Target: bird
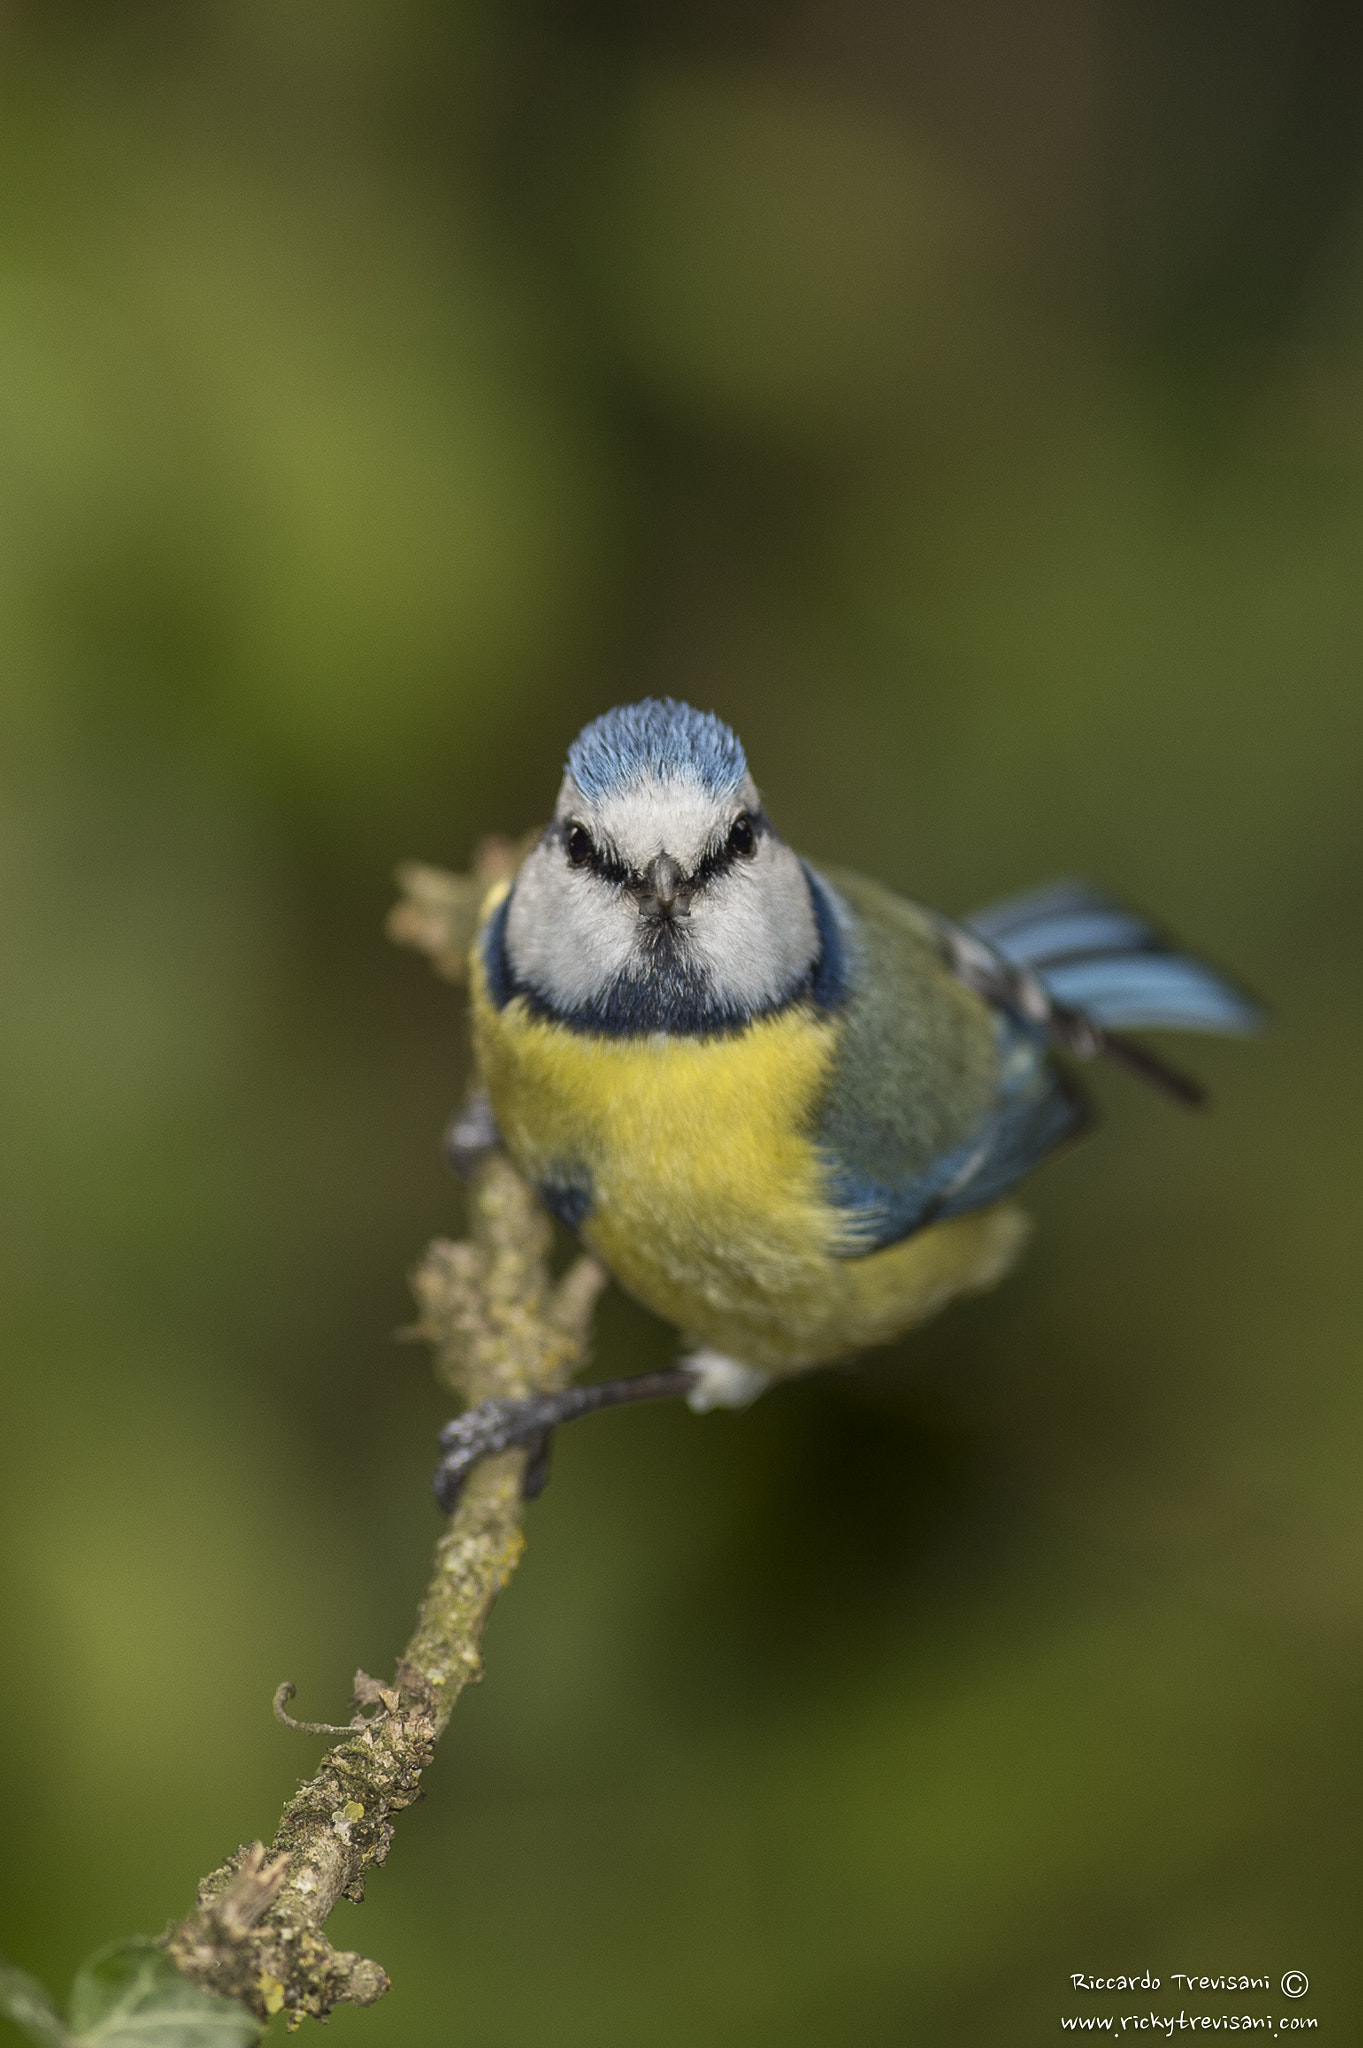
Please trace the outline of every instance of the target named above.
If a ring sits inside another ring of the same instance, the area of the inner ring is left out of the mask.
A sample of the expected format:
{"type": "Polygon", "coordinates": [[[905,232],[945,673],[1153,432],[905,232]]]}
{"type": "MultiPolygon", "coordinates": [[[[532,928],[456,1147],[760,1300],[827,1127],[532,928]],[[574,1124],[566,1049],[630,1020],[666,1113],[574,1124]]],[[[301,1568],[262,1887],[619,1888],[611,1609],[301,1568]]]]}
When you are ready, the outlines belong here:
{"type": "Polygon", "coordinates": [[[1261,1006],[1221,971],[1178,950],[1142,915],[1083,881],[1057,881],[955,920],[855,873],[805,860],[781,837],[765,808],[737,734],[715,714],[651,697],[599,715],[571,743],[552,819],[484,905],[469,964],[473,1034],[482,1090],[451,1132],[456,1165],[499,1143],[546,1204],[631,1295],[682,1332],[686,1352],[675,1368],[474,1408],[445,1427],[434,1491],[448,1509],[477,1459],[515,1443],[531,1448],[527,1492],[542,1484],[551,1430],[577,1414],[625,1400],[682,1395],[694,1410],[746,1406],[775,1381],[858,1356],[927,1320],[954,1299],[991,1288],[1015,1265],[1030,1225],[1012,1197],[1021,1180],[1090,1123],[1087,1101],[1064,1061],[1109,1057],[1187,1105],[1203,1100],[1200,1086],[1126,1033],[1142,1026],[1247,1035],[1262,1024],[1261,1006]]]}

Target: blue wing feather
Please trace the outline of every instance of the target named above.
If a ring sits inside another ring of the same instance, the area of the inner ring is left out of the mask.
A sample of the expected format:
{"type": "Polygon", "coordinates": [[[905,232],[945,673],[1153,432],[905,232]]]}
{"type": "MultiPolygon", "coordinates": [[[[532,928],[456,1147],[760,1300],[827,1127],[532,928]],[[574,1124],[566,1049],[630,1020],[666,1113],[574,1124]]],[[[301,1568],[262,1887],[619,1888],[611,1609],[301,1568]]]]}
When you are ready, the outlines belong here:
{"type": "MultiPolygon", "coordinates": [[[[958,1102],[963,1080],[945,1048],[931,1070],[909,1068],[908,1048],[928,1009],[947,1015],[925,958],[941,955],[912,923],[928,916],[857,877],[839,876],[838,908],[860,968],[853,978],[848,1028],[860,1033],[857,1052],[848,1049],[840,1079],[817,1134],[828,1172],[829,1196],[847,1216],[852,1257],[884,1248],[929,1225],[995,1203],[1088,1121],[1087,1103],[1051,1060],[1048,1028],[1000,998],[992,1002],[994,1049],[987,1087],[932,1145],[909,1144],[882,1142],[883,1117],[874,1112],[883,1088],[935,1104],[958,1102]],[[874,1001],[880,1005],[879,1023],[862,1031],[858,1020],[874,1001]],[[867,957],[875,959],[873,978],[864,979],[867,957]]],[[[967,927],[1012,966],[1028,969],[1056,1001],[1107,1027],[1164,1025],[1205,1031],[1246,1032],[1260,1022],[1259,1008],[1217,970],[1173,951],[1157,929],[1137,913],[1080,882],[1067,880],[990,907],[970,917],[967,927]]]]}
{"type": "Polygon", "coordinates": [[[937,1157],[926,1169],[897,1180],[885,1180],[833,1160],[830,1193],[850,1218],[854,1255],[882,1249],[937,1221],[969,1213],[999,1200],[1058,1146],[1079,1133],[1090,1118],[1084,1098],[1046,1061],[1044,1045],[1031,1033],[1001,1017],[1001,1085],[998,1103],[966,1140],[937,1157]]]}
{"type": "Polygon", "coordinates": [[[1086,1105],[1052,1063],[1045,1029],[965,987],[944,955],[939,919],[861,877],[840,873],[822,878],[843,936],[847,980],[837,1072],[814,1135],[825,1162],[827,1197],[843,1212],[848,1257],[885,1248],[936,1222],[995,1202],[1086,1122],[1086,1105]]]}
{"type": "Polygon", "coordinates": [[[1091,1111],[1078,1089],[1053,1068],[1044,1068],[1044,1082],[1019,1101],[1003,1104],[986,1148],[936,1213],[944,1219],[982,1208],[1002,1198],[1061,1145],[1078,1136],[1090,1121],[1091,1111]]]}

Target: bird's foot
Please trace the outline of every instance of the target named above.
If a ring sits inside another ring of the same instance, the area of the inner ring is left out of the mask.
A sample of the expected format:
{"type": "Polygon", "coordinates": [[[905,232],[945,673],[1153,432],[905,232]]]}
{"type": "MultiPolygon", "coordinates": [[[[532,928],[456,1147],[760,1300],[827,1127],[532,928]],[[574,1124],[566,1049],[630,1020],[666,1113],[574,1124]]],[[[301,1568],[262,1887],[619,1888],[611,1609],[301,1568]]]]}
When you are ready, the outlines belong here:
{"type": "Polygon", "coordinates": [[[490,1098],[485,1090],[475,1088],[468,1096],[463,1106],[450,1121],[444,1134],[443,1144],[447,1163],[461,1179],[470,1180],[489,1152],[499,1147],[501,1140],[490,1098]]]}
{"type": "Polygon", "coordinates": [[[547,1479],[551,1434],[558,1425],[600,1408],[641,1400],[690,1396],[695,1380],[689,1366],[683,1366],[606,1382],[598,1382],[525,1398],[490,1400],[452,1420],[441,1432],[442,1457],[431,1486],[443,1510],[452,1513],[467,1474],[482,1458],[519,1446],[530,1452],[524,1484],[525,1497],[535,1497],[547,1479]]]}

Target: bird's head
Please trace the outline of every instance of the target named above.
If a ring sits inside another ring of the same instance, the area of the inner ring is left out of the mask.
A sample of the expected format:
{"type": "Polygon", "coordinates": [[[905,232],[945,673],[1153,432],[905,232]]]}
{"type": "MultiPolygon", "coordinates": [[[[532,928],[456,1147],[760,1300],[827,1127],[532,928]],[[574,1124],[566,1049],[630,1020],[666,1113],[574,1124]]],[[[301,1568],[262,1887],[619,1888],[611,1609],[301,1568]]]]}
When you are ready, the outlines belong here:
{"type": "Polygon", "coordinates": [[[555,1013],[618,1028],[674,1030],[742,1020],[785,1001],[807,981],[820,949],[815,909],[802,863],[770,827],[737,736],[717,718],[671,700],[647,700],[610,711],[587,726],[571,746],[553,820],[520,868],[505,920],[505,955],[514,982],[555,1013]]]}

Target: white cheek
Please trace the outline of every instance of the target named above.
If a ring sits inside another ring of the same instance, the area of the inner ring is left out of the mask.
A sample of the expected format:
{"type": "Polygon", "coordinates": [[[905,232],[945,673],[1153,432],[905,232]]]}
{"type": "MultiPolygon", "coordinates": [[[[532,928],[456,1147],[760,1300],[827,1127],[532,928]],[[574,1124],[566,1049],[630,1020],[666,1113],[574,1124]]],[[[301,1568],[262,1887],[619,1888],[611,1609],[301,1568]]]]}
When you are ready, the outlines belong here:
{"type": "MultiPolygon", "coordinates": [[[[807,884],[797,857],[779,841],[764,839],[755,861],[740,863],[697,894],[679,930],[693,966],[704,979],[717,1007],[760,1012],[790,997],[805,979],[818,953],[817,926],[807,884]]],[[[513,891],[506,927],[507,956],[514,977],[561,1011],[591,1007],[619,981],[650,974],[649,958],[640,945],[640,916],[630,896],[587,871],[571,868],[557,842],[537,846],[523,865],[513,891]]]]}
{"type": "Polygon", "coordinates": [[[627,968],[637,934],[637,914],[628,899],[586,872],[568,868],[557,848],[537,848],[527,859],[517,879],[508,915],[506,938],[508,958],[515,977],[558,1006],[571,1009],[587,1003],[627,968]]]}
{"type": "Polygon", "coordinates": [[[739,866],[717,882],[694,906],[691,923],[698,959],[708,971],[718,1000],[740,1008],[759,1009],[787,998],[806,976],[819,950],[817,928],[806,880],[795,856],[786,848],[768,840],[753,867],[739,866]]]}

